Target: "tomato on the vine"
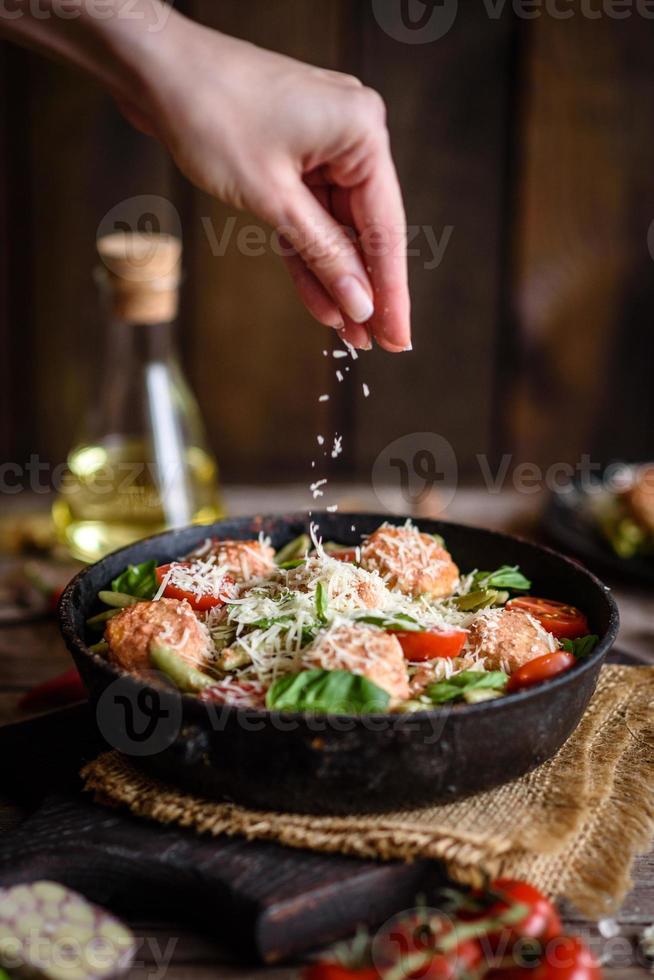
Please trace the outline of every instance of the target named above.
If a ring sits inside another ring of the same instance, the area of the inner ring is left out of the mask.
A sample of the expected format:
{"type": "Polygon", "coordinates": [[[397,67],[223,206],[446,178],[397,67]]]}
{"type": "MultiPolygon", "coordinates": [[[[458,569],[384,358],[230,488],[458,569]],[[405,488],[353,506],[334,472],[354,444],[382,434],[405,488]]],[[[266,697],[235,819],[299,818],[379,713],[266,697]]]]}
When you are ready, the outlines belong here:
{"type": "Polygon", "coordinates": [[[348,967],[336,962],[329,962],[325,961],[312,964],[304,968],[302,972],[302,980],[379,980],[379,975],[373,967],[353,968],[348,967]]]}
{"type": "Polygon", "coordinates": [[[372,948],[373,961],[381,977],[389,973],[393,976],[401,970],[402,980],[413,978],[421,980],[454,980],[476,974],[484,962],[484,954],[476,938],[457,938],[453,933],[455,923],[446,915],[415,912],[411,916],[398,917],[376,936],[372,948]]]}
{"type": "Polygon", "coordinates": [[[579,937],[561,936],[549,942],[539,963],[535,967],[517,966],[502,967],[487,973],[487,980],[602,980],[602,970],[589,949],[579,937]]]}
{"type": "Polygon", "coordinates": [[[487,894],[490,904],[484,904],[483,916],[495,919],[502,917],[512,906],[521,905],[527,910],[523,918],[508,925],[503,929],[492,933],[481,942],[483,947],[487,941],[489,949],[496,955],[511,950],[519,940],[527,939],[536,940],[543,945],[561,935],[562,929],[560,917],[553,903],[536,888],[527,882],[510,879],[498,879],[489,885],[487,894]]]}

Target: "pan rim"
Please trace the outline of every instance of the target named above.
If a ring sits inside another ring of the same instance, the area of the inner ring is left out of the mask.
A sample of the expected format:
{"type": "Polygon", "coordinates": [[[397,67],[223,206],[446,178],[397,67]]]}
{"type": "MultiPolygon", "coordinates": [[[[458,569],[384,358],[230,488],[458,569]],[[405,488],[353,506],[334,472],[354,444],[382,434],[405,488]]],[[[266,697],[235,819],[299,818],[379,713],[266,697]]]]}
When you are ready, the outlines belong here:
{"type": "MultiPolygon", "coordinates": [[[[386,712],[351,714],[288,712],[228,705],[208,704],[191,694],[178,692],[183,707],[191,713],[207,714],[209,709],[219,712],[221,716],[247,717],[248,721],[267,720],[299,723],[308,718],[330,718],[348,723],[369,721],[376,723],[392,720],[399,730],[420,721],[426,722],[456,713],[457,717],[469,717],[482,713],[502,712],[509,705],[536,699],[545,692],[555,692],[602,661],[616,640],[620,625],[619,609],[610,587],[578,561],[552,548],[517,535],[465,523],[416,518],[408,515],[339,512],[339,517],[344,519],[379,518],[379,522],[400,523],[410,519],[419,529],[428,524],[454,528],[519,544],[562,563],[589,581],[608,607],[608,627],[594,651],[569,671],[527,689],[507,694],[500,698],[475,704],[445,705],[405,714],[386,712]]],[[[324,519],[333,519],[335,515],[324,511],[299,511],[225,518],[207,525],[194,525],[166,530],[118,549],[79,571],[66,586],[56,607],[59,626],[67,647],[118,679],[129,679],[137,688],[148,687],[146,682],[130,672],[111,664],[98,654],[92,652],[80,635],[74,623],[73,610],[80,585],[90,573],[101,565],[153,542],[163,541],[186,531],[197,530],[199,540],[210,531],[215,532],[223,525],[233,523],[285,521],[303,523],[324,519]]],[[[134,560],[133,554],[125,563],[134,560]]]]}

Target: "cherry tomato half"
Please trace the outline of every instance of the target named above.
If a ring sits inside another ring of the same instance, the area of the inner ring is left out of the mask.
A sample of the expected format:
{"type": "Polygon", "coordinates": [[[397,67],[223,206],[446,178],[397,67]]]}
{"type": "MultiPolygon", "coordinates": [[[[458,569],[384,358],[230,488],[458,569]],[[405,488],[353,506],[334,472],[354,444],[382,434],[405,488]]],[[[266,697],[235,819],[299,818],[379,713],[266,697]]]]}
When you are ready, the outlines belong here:
{"type": "MultiPolygon", "coordinates": [[[[223,581],[223,590],[219,595],[209,594],[197,595],[189,591],[180,588],[169,582],[164,589],[163,597],[181,600],[187,600],[194,610],[201,611],[206,611],[217,606],[224,605],[229,598],[229,591],[234,584],[234,579],[225,574],[223,581]]],[[[192,562],[174,562],[155,568],[157,580],[160,585],[172,566],[185,567],[191,567],[192,562]]]]}
{"type": "Polygon", "coordinates": [[[535,968],[513,966],[490,971],[487,975],[487,980],[602,980],[602,970],[586,945],[577,937],[561,936],[548,943],[541,961],[535,968]]]}
{"type": "Polygon", "coordinates": [[[561,920],[555,907],[538,889],[526,882],[509,879],[499,879],[491,883],[488,890],[490,899],[496,898],[483,913],[484,917],[497,918],[505,914],[508,909],[515,904],[524,905],[528,910],[524,918],[500,931],[487,936],[488,948],[493,954],[502,956],[513,948],[516,942],[522,939],[535,939],[544,945],[561,934],[562,930],[561,920]]]}
{"type": "Polygon", "coordinates": [[[552,678],[570,669],[577,662],[573,654],[563,651],[559,651],[538,657],[526,663],[512,674],[507,685],[507,691],[511,692],[531,686],[552,678]]]}
{"type": "Polygon", "coordinates": [[[379,980],[379,975],[375,969],[371,967],[356,969],[347,967],[335,962],[320,962],[311,965],[304,968],[301,975],[303,980],[379,980]]]}
{"type": "Polygon", "coordinates": [[[451,630],[405,631],[391,631],[397,638],[402,648],[405,659],[411,662],[425,662],[440,658],[453,659],[459,655],[465,643],[468,634],[466,630],[451,630]]]}
{"type": "Polygon", "coordinates": [[[508,601],[505,608],[519,609],[529,614],[541,623],[543,627],[559,639],[574,639],[590,633],[588,621],[585,615],[578,609],[570,605],[552,600],[528,596],[519,596],[508,601]]]}

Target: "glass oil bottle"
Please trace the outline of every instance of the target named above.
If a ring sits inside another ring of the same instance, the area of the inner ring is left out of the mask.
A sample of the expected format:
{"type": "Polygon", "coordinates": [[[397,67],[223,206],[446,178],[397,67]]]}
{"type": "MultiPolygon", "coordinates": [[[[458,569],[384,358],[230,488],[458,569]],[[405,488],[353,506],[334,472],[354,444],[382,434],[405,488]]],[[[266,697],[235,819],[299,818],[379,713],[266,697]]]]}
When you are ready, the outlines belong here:
{"type": "Polygon", "coordinates": [[[222,515],[216,461],[207,447],[198,405],[183,375],[174,348],[174,325],[177,314],[181,266],[181,242],[170,235],[119,231],[98,240],[98,250],[102,263],[96,271],[106,313],[105,342],[102,369],[85,425],[67,458],[67,469],[52,513],[60,537],[76,558],[93,562],[108,552],[166,528],[213,521],[222,515]]]}

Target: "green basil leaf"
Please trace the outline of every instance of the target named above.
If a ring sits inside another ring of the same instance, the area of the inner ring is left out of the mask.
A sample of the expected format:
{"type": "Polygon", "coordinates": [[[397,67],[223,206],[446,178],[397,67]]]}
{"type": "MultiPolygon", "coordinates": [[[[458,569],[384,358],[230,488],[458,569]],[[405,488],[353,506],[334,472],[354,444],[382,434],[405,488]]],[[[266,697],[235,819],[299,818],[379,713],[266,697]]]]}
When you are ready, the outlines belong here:
{"type": "Polygon", "coordinates": [[[477,588],[482,589],[492,588],[499,589],[509,589],[519,591],[528,591],[531,587],[531,583],[520,571],[518,566],[508,566],[504,565],[494,571],[480,571],[476,572],[473,578],[474,583],[477,588]]]}
{"type": "Polygon", "coordinates": [[[120,575],[111,582],[111,590],[144,599],[152,599],[159,587],[155,573],[156,565],[154,559],[137,565],[131,565],[120,575]]]}
{"type": "Polygon", "coordinates": [[[453,675],[448,679],[429,686],[424,693],[435,705],[464,698],[472,691],[492,691],[501,694],[504,690],[508,681],[508,675],[501,671],[484,672],[480,671],[464,671],[458,674],[453,675]]]}
{"type": "Polygon", "coordinates": [[[574,639],[564,639],[562,642],[562,647],[565,651],[573,654],[578,659],[582,659],[588,656],[593,650],[599,641],[598,635],[587,635],[574,639]]]}
{"type": "Polygon", "coordinates": [[[284,711],[303,711],[317,713],[356,714],[385,711],[391,698],[388,693],[363,676],[344,671],[326,671],[321,668],[283,676],[275,681],[268,690],[266,697],[266,704],[269,709],[284,711]]]}
{"type": "Polygon", "coordinates": [[[315,597],[316,611],[318,619],[323,624],[327,622],[328,596],[327,590],[322,582],[318,582],[316,588],[315,597]]]}
{"type": "Polygon", "coordinates": [[[448,680],[452,683],[461,688],[469,689],[473,688],[478,689],[490,688],[491,689],[503,689],[508,682],[508,675],[501,671],[479,671],[467,670],[454,675],[448,680]]]}
{"type": "Polygon", "coordinates": [[[462,697],[462,690],[449,681],[442,681],[429,686],[425,691],[426,695],[432,703],[437,704],[445,703],[462,697]]]}

